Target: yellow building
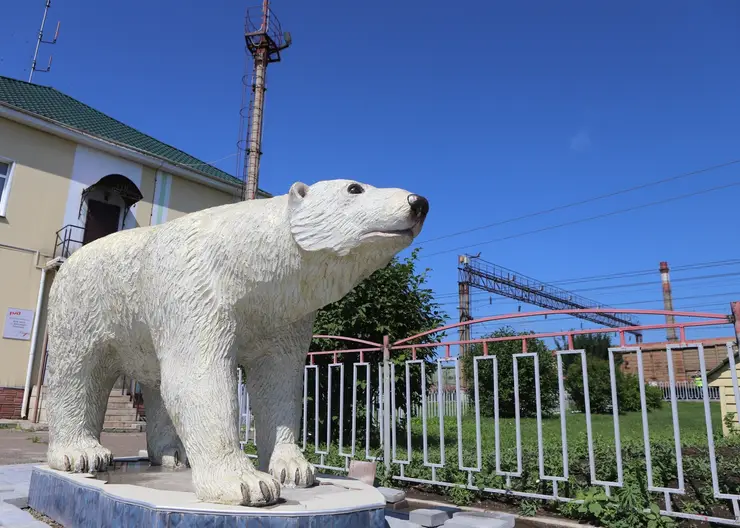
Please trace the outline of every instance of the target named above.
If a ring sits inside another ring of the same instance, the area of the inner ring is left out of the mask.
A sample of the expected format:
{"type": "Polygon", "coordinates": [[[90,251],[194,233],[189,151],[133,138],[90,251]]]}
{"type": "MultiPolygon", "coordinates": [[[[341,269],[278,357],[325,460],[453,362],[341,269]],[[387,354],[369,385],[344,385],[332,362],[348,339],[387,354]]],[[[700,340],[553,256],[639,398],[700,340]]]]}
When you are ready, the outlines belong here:
{"type": "Polygon", "coordinates": [[[737,384],[740,377],[740,359],[736,346],[733,347],[732,362],[734,367],[735,375],[733,381],[733,368],[731,368],[729,353],[722,362],[713,369],[707,373],[707,382],[710,387],[719,387],[720,406],[723,425],[722,426],[724,436],[734,433],[740,433],[740,417],[737,404],[738,398],[736,398],[740,392],[740,385],[737,384]]]}
{"type": "MultiPolygon", "coordinates": [[[[55,270],[72,251],[84,244],[118,230],[159,224],[194,211],[240,200],[241,182],[229,174],[118,121],[54,89],[0,76],[0,309],[2,313],[3,334],[0,340],[0,418],[25,417],[43,356],[46,298],[55,270]]],[[[269,196],[260,190],[260,197],[269,196]]]]}

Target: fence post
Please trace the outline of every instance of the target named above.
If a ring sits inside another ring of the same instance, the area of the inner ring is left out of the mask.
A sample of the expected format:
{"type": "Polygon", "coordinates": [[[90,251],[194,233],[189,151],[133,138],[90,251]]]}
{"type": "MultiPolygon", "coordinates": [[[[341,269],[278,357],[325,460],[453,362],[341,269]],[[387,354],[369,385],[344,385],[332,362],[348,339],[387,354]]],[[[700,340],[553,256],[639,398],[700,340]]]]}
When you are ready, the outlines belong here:
{"type": "Polygon", "coordinates": [[[384,452],[383,457],[386,470],[390,470],[391,460],[391,383],[390,354],[389,338],[386,334],[383,338],[383,394],[383,444],[384,452]]]}

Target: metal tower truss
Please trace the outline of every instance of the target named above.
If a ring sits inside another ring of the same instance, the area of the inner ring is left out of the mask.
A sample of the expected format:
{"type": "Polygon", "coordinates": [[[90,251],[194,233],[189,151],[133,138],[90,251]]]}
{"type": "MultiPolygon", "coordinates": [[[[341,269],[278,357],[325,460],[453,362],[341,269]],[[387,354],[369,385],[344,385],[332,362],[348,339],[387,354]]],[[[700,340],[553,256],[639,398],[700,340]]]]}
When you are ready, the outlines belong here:
{"type": "MultiPolygon", "coordinates": [[[[595,301],[537,280],[509,269],[466,255],[459,256],[458,279],[459,284],[477,288],[492,293],[551,310],[603,308],[609,308],[595,301]]],[[[636,318],[622,314],[596,313],[574,314],[574,316],[601,325],[614,328],[639,326],[639,322],[636,318]]],[[[631,331],[637,338],[641,342],[641,331],[631,331]]]]}

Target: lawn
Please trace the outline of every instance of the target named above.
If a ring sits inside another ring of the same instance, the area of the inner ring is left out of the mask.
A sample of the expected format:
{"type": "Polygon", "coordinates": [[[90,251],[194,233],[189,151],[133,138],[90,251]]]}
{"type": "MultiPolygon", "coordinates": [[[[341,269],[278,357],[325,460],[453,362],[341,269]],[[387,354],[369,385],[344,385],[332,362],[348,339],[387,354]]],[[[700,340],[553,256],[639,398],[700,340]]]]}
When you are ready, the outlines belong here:
{"type": "MultiPolygon", "coordinates": [[[[603,478],[616,471],[615,438],[613,415],[591,415],[592,437],[598,477],[603,478]]],[[[694,452],[698,449],[705,451],[707,447],[707,435],[703,402],[678,403],[679,435],[683,446],[694,452]]],[[[662,408],[648,413],[651,453],[655,456],[666,456],[675,461],[675,453],[672,413],[670,404],[666,403],[662,408]]],[[[564,417],[569,461],[569,466],[582,464],[588,455],[586,416],[582,413],[569,413],[564,417]]],[[[543,454],[550,474],[562,474],[562,441],[560,416],[555,416],[542,419],[543,454]]],[[[619,423],[622,453],[629,452],[628,456],[644,458],[643,426],[641,412],[620,414],[619,423]]],[[[514,418],[501,418],[499,422],[501,471],[512,471],[516,469],[516,426],[514,418]]],[[[463,462],[464,466],[477,466],[475,415],[472,411],[461,420],[463,462]]],[[[458,467],[458,425],[456,416],[444,417],[444,433],[445,465],[451,468],[458,467]]],[[[481,443],[481,458],[495,466],[496,427],[493,417],[481,417],[480,431],[481,443]]],[[[521,418],[520,423],[521,450],[526,458],[538,457],[537,418],[521,418]]],[[[440,463],[440,435],[438,418],[428,418],[427,423],[427,458],[430,463],[440,463]]],[[[413,418],[411,424],[412,457],[422,471],[429,471],[423,465],[423,424],[421,418],[413,418]]],[[[727,439],[721,437],[722,423],[719,404],[713,402],[710,407],[714,437],[717,447],[737,444],[738,437],[727,439]]],[[[407,436],[402,423],[398,423],[397,432],[396,460],[407,459],[407,436]]],[[[364,453],[364,434],[357,433],[357,453],[364,453]]],[[[372,454],[381,455],[381,451],[376,444],[372,454]]],[[[308,452],[312,452],[312,440],[310,438],[308,452]]],[[[345,453],[350,447],[345,445],[345,453]]],[[[336,462],[342,465],[339,457],[336,462]]]]}
{"type": "MultiPolygon", "coordinates": [[[[707,446],[707,435],[703,403],[687,402],[678,404],[679,434],[683,445],[707,446]]],[[[652,442],[667,441],[674,442],[672,413],[670,404],[665,404],[661,409],[648,413],[648,428],[652,442]]],[[[642,413],[625,413],[619,417],[620,436],[622,444],[634,442],[643,443],[642,413]]],[[[613,446],[615,437],[613,415],[592,415],[591,425],[594,444],[613,446]]],[[[585,413],[566,414],[566,433],[568,446],[587,441],[587,427],[585,413]]],[[[561,448],[561,418],[557,416],[542,419],[542,436],[546,446],[561,448]]],[[[538,440],[536,418],[521,418],[520,425],[522,448],[536,448],[538,440]]],[[[462,419],[462,439],[464,448],[476,449],[476,427],[474,413],[472,412],[462,419]]],[[[495,422],[493,418],[481,417],[481,441],[483,451],[492,451],[495,446],[495,422]]],[[[502,447],[516,445],[516,426],[514,418],[500,418],[499,425],[502,447]]],[[[448,449],[457,445],[457,418],[453,416],[444,418],[445,434],[445,444],[448,449]]],[[[439,445],[439,419],[427,419],[427,431],[428,445],[439,445]]],[[[711,403],[712,427],[716,437],[721,431],[722,423],[719,403],[711,403]]],[[[423,430],[421,418],[412,420],[413,443],[420,449],[423,430]]],[[[405,438],[398,438],[399,447],[406,447],[405,438]]]]}
{"type": "MultiPolygon", "coordinates": [[[[411,421],[412,449],[411,463],[405,464],[391,463],[390,474],[386,474],[381,459],[378,470],[386,485],[404,485],[403,481],[389,477],[401,475],[401,465],[406,478],[432,480],[473,487],[468,489],[421,486],[428,491],[446,494],[455,502],[494,499],[515,504],[522,499],[508,494],[475,491],[484,488],[550,495],[553,491],[551,482],[541,478],[536,418],[521,418],[521,474],[508,479],[498,473],[517,471],[517,453],[515,419],[503,418],[499,421],[500,455],[495,454],[496,432],[493,418],[481,417],[481,470],[469,472],[459,469],[457,418],[451,416],[444,419],[445,464],[433,472],[424,462],[422,420],[417,418],[411,421]]],[[[732,512],[728,501],[713,499],[703,402],[678,403],[678,416],[686,494],[672,496],[672,505],[678,511],[726,517],[732,512]]],[[[643,432],[642,415],[638,412],[619,415],[624,490],[641,501],[663,503],[663,494],[648,493],[643,432]]],[[[654,486],[678,487],[671,406],[666,402],[662,408],[648,413],[653,481],[654,486]]],[[[559,485],[560,497],[575,497],[577,493],[587,491],[592,485],[585,414],[570,413],[565,416],[569,481],[559,485]]],[[[719,488],[726,493],[740,493],[740,435],[723,438],[719,404],[713,403],[710,408],[716,450],[719,488]]],[[[591,415],[595,477],[600,480],[613,481],[618,479],[613,415],[591,415]]],[[[542,419],[542,465],[546,476],[563,476],[563,464],[560,416],[542,419]]],[[[472,411],[461,420],[463,465],[477,468],[476,427],[472,411]]],[[[430,418],[427,422],[427,462],[434,464],[440,463],[439,420],[430,418]]],[[[406,461],[406,434],[402,422],[397,429],[396,460],[406,461]]],[[[346,461],[334,443],[322,463],[342,468],[346,461]]],[[[364,432],[357,432],[356,458],[364,458],[364,432]]],[[[319,463],[320,457],[314,453],[313,440],[310,436],[306,455],[313,463],[319,463]]],[[[551,502],[547,508],[569,515],[556,504],[551,502]]],[[[374,442],[373,455],[382,457],[382,449],[374,442]]],[[[254,446],[249,445],[247,451],[254,452],[254,446]]],[[[351,450],[345,443],[344,453],[351,450]]]]}
{"type": "MultiPolygon", "coordinates": [[[[596,478],[615,481],[617,468],[613,415],[592,415],[591,422],[596,478]]],[[[673,422],[670,404],[666,404],[660,409],[647,414],[652,458],[659,457],[661,465],[675,468],[673,422]]],[[[683,446],[693,453],[700,448],[708,464],[706,424],[703,403],[687,402],[678,404],[679,435],[683,446]]],[[[570,472],[589,473],[586,416],[581,413],[566,414],[565,424],[570,472]]],[[[625,463],[639,459],[644,464],[644,446],[642,416],[639,412],[619,415],[619,424],[622,455],[625,463]]],[[[560,416],[542,419],[543,456],[546,475],[563,475],[563,462],[560,416]]],[[[517,470],[516,427],[514,418],[503,418],[499,420],[500,444],[500,470],[505,471],[517,470]]],[[[524,418],[519,422],[523,464],[539,465],[537,418],[524,418]]],[[[474,414],[470,413],[461,420],[463,465],[477,468],[476,429],[474,414]]],[[[493,418],[481,417],[481,457],[485,472],[486,465],[492,472],[496,464],[495,448],[496,438],[495,422],[493,418]]],[[[458,428],[456,416],[444,418],[444,443],[446,468],[455,469],[458,465],[458,428]]],[[[440,463],[439,419],[427,419],[428,462],[440,463]]],[[[423,461],[423,426],[421,418],[412,420],[413,460],[423,461]]],[[[718,446],[727,444],[728,440],[721,438],[721,418],[719,404],[711,404],[712,425],[715,440],[718,446]]],[[[396,455],[398,460],[406,459],[407,439],[405,433],[399,430],[396,455]]],[[[431,478],[431,471],[420,463],[413,464],[422,478],[431,478]]],[[[656,473],[656,478],[666,481],[673,478],[673,471],[667,470],[662,477],[656,473]]]]}

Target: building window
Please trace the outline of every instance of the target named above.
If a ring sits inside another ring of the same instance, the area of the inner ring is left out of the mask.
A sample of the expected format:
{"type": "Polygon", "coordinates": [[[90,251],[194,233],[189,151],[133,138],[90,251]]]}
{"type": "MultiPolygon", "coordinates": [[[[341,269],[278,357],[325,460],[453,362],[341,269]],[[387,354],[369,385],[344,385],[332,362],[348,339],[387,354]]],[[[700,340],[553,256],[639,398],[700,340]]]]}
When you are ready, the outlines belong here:
{"type": "Polygon", "coordinates": [[[12,173],[14,163],[9,160],[0,158],[0,217],[6,216],[6,212],[9,192],[10,192],[10,188],[12,173]]]}

